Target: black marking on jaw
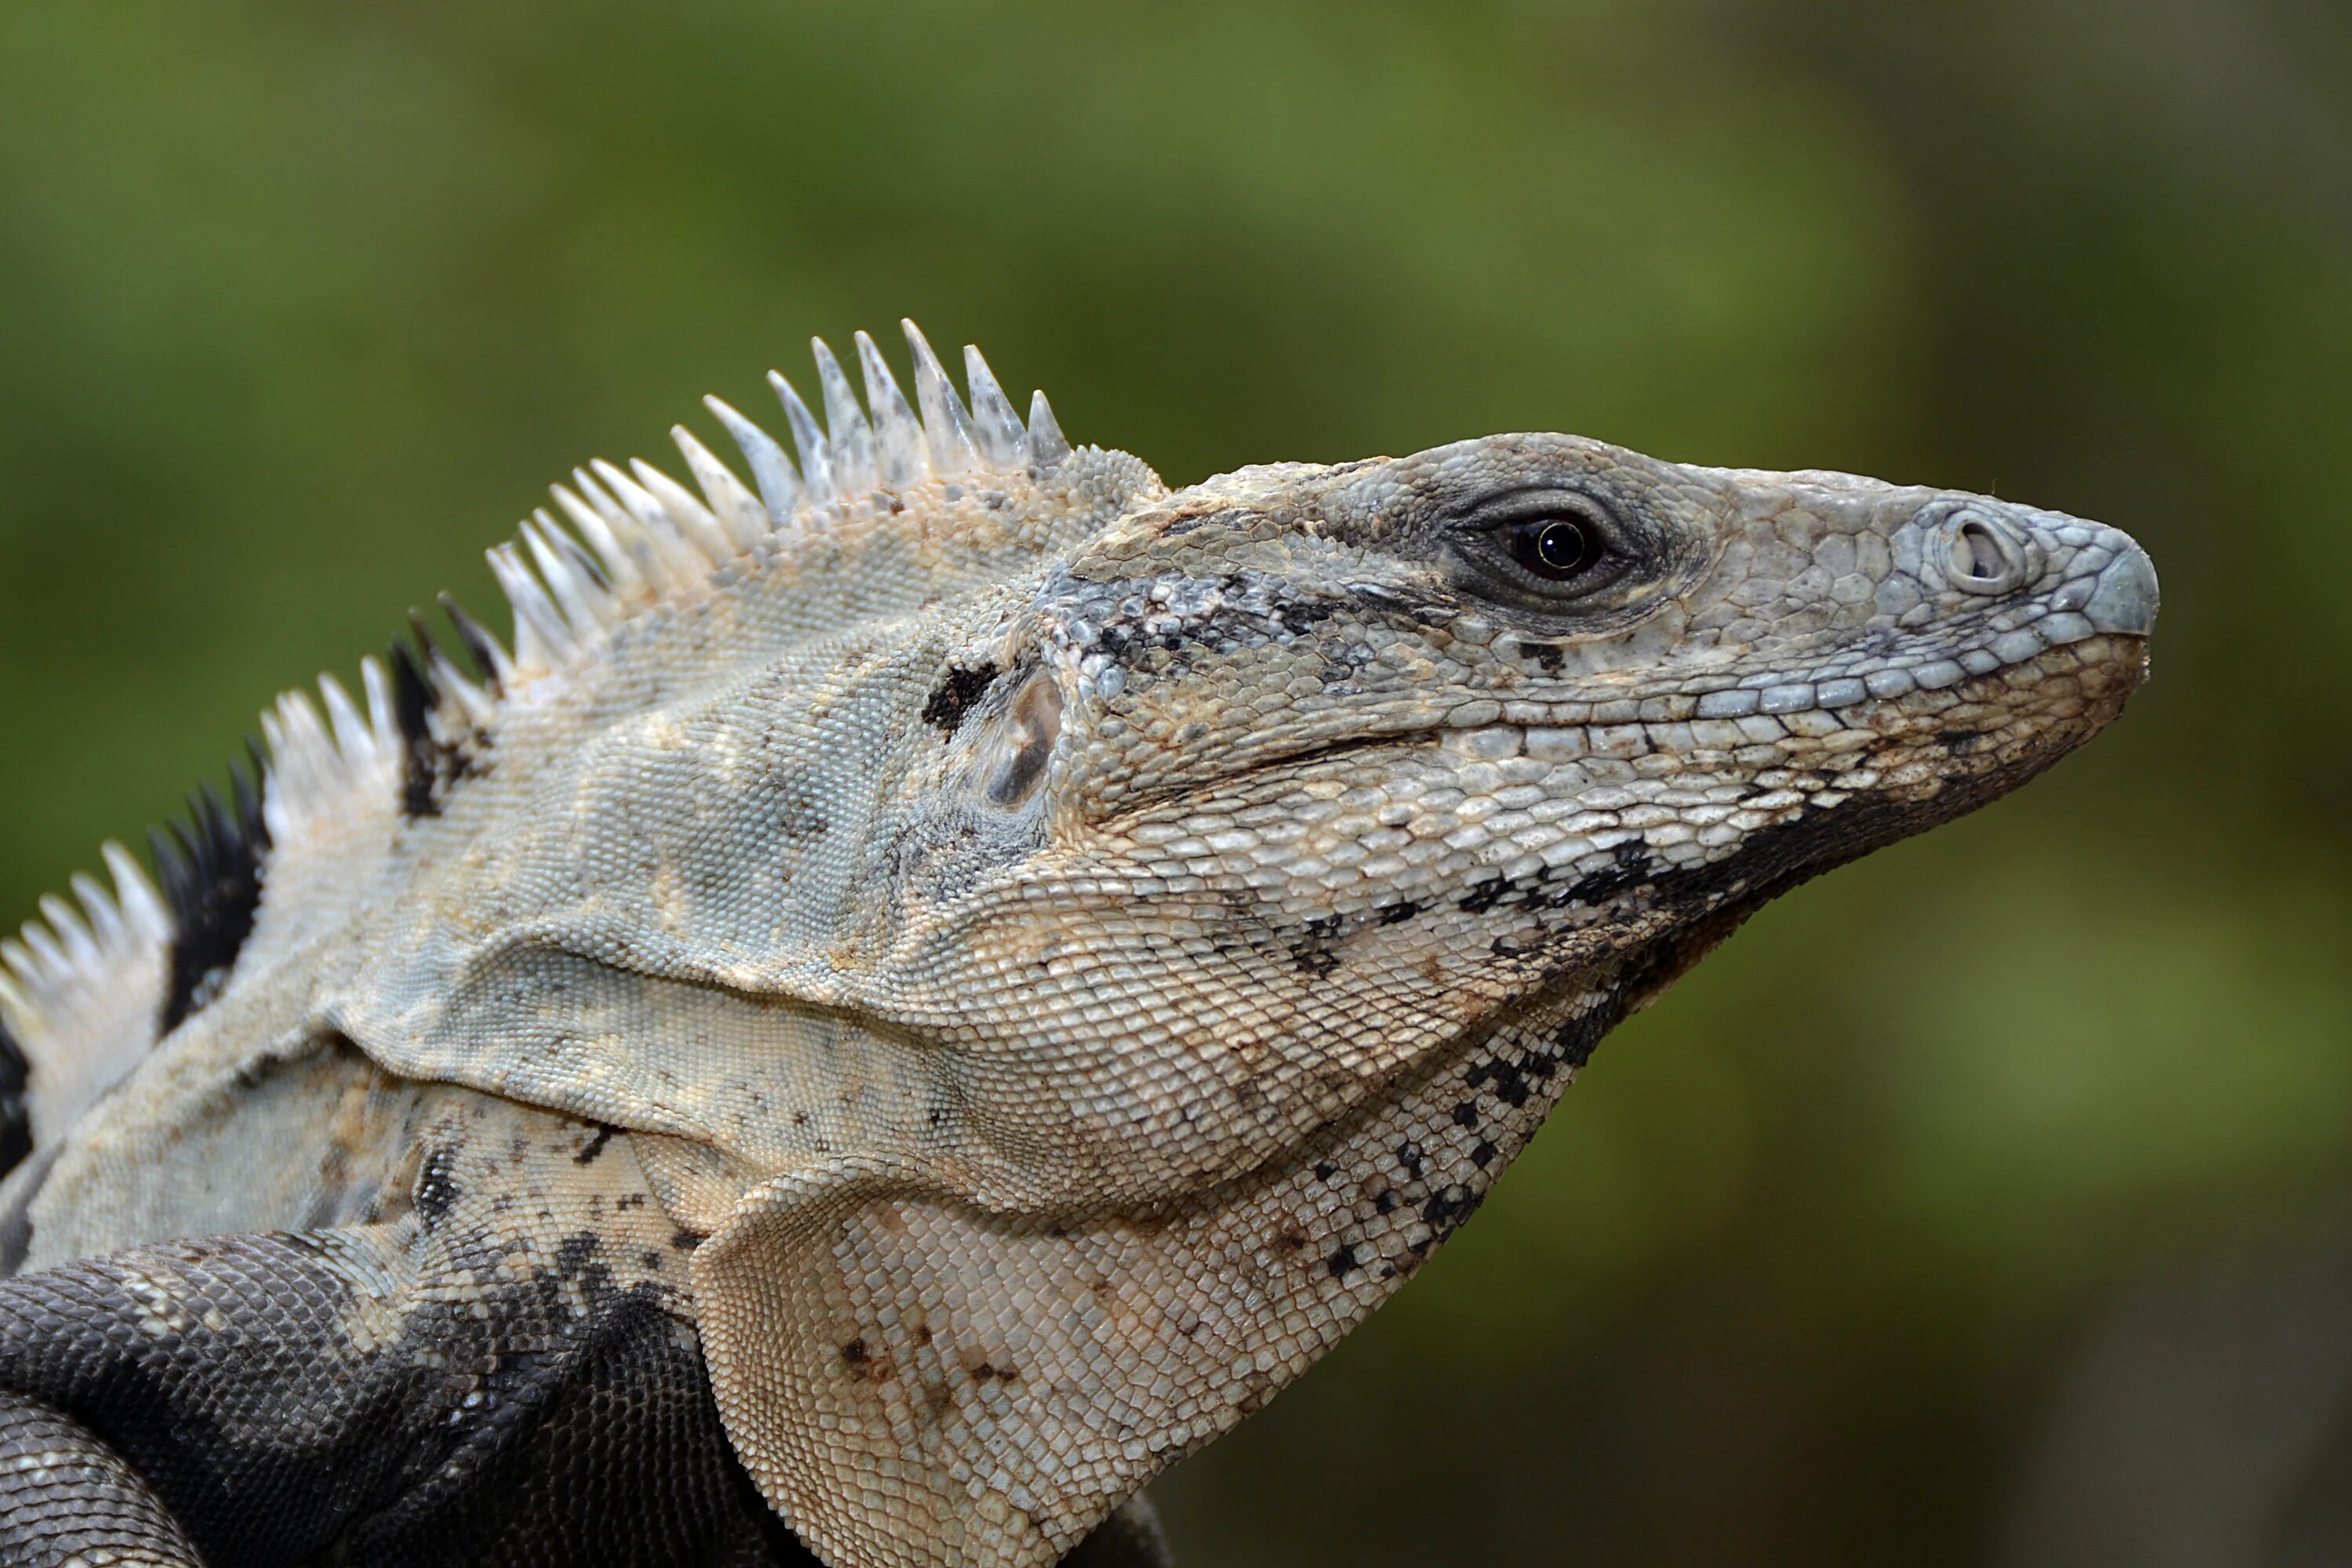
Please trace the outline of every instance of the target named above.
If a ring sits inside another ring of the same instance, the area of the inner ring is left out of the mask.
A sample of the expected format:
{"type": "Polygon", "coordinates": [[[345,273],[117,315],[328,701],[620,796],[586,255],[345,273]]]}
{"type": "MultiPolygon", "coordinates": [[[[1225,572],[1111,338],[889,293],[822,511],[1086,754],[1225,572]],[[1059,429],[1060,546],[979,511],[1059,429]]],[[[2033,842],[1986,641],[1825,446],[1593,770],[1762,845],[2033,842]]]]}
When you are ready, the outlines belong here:
{"type": "Polygon", "coordinates": [[[1340,965],[1340,950],[1353,931],[1370,927],[1402,924],[1424,911],[1425,905],[1408,898],[1376,906],[1359,918],[1338,914],[1307,920],[1288,948],[1296,967],[1318,978],[1328,975],[1340,965]]]}
{"type": "Polygon", "coordinates": [[[1001,673],[992,660],[984,660],[975,668],[950,667],[939,686],[929,694],[920,716],[924,721],[950,735],[955,734],[971,710],[979,702],[1001,673]]]}
{"type": "Polygon", "coordinates": [[[4,1021],[0,1021],[0,1175],[12,1169],[28,1155],[32,1148],[28,1112],[25,1100],[31,1068],[21,1048],[7,1029],[4,1021]]]}
{"type": "Polygon", "coordinates": [[[1555,871],[1544,866],[1528,877],[1515,879],[1497,874],[1475,882],[1456,900],[1456,908],[1474,914],[1486,913],[1515,895],[1517,907],[1534,910],[1598,905],[1653,880],[1657,862],[1639,837],[1621,842],[1612,849],[1612,863],[1560,889],[1549,885],[1555,871]]]}
{"type": "Polygon", "coordinates": [[[262,871],[271,846],[261,802],[259,754],[256,749],[253,770],[232,768],[232,803],[226,803],[209,784],[191,798],[190,823],[150,831],[163,896],[174,920],[167,988],[159,1021],[159,1035],[168,1033],[209,1002],[226,980],[253,927],[262,890],[262,871]]]}

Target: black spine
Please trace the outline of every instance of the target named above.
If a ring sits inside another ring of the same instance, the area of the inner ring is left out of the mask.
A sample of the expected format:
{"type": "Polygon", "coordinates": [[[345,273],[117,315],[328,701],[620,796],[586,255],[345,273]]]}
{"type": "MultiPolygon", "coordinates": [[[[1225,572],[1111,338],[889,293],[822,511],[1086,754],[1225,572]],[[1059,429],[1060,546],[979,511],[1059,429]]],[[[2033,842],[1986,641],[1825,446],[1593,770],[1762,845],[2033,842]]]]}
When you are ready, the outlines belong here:
{"type": "Polygon", "coordinates": [[[168,1033],[209,1000],[233,965],[254,924],[270,840],[262,812],[257,752],[255,771],[233,767],[231,799],[226,804],[209,784],[191,797],[190,822],[151,832],[157,868],[175,926],[169,965],[169,985],[159,1022],[161,1033],[168,1033]]]}
{"type": "Polygon", "coordinates": [[[4,1024],[0,1022],[0,1176],[17,1166],[32,1150],[28,1111],[25,1102],[30,1066],[21,1048],[4,1024]]]}
{"type": "Polygon", "coordinates": [[[488,632],[466,612],[452,595],[446,593],[439,595],[438,602],[455,628],[481,680],[494,690],[498,690],[496,644],[488,632]]]}

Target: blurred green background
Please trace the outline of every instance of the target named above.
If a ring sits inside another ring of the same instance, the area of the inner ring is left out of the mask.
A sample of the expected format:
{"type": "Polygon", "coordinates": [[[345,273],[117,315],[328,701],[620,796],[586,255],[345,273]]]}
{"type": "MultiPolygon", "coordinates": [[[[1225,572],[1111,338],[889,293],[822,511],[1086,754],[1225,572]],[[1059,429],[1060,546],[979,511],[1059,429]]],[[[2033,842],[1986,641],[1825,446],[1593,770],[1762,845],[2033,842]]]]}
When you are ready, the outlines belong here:
{"type": "Polygon", "coordinates": [[[804,365],[804,338],[917,317],[941,344],[980,341],[1007,384],[1047,386],[1072,437],[1134,449],[1179,484],[1244,462],[1402,452],[1492,429],[1571,429],[1696,462],[1841,468],[2014,496],[2126,525],[2152,548],[2168,589],[2153,681],[2116,731],[2021,795],[1794,894],[1607,1045],[1549,1129],[1441,1262],[1274,1406],[1154,1489],[1190,1564],[2309,1563],[2352,1558],[2352,667],[2342,651],[2352,570],[2352,24],[2318,0],[1977,0],[1926,6],[1790,0],[1137,7],[500,0],[498,5],[12,0],[0,27],[0,910],[19,910],[216,770],[276,689],[372,650],[438,587],[496,604],[478,554],[586,455],[668,457],[664,429],[708,391],[768,408],[761,372],[804,365]]]}

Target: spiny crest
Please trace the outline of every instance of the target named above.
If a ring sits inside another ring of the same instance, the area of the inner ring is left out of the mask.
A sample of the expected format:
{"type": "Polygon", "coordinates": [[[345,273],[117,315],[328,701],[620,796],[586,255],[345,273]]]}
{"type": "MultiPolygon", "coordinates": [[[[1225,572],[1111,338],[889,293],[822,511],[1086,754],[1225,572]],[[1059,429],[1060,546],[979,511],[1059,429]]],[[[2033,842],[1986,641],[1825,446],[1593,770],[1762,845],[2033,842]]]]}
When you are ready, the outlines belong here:
{"type": "Polygon", "coordinates": [[[745,459],[748,485],[684,426],[671,429],[692,487],[638,458],[625,468],[599,458],[551,489],[556,513],[541,508],[488,557],[513,613],[510,649],[445,595],[440,603],[475,668],[469,677],[415,623],[415,648],[362,661],[362,700],[328,675],[316,696],[289,690],[260,720],[267,745],[225,801],[209,788],[192,799],[189,823],[152,836],[162,893],[119,845],[103,849],[114,888],[80,875],[71,882],[79,908],[52,896],[16,940],[0,940],[0,1172],[29,1114],[36,1140],[52,1136],[121,1075],[151,1043],[205,1005],[225,981],[252,928],[270,871],[332,877],[341,858],[380,835],[385,815],[434,816],[446,785],[467,767],[467,738],[490,730],[501,701],[528,700],[534,682],[583,662],[607,634],[646,605],[688,595],[746,553],[792,550],[872,492],[966,475],[1037,473],[1072,452],[1040,391],[1024,424],[976,348],[964,348],[969,405],[917,327],[904,321],[915,376],[911,403],[867,334],[854,339],[866,395],[863,406],[830,348],[813,339],[822,423],[782,374],[771,372],[797,459],[755,422],[715,396],[704,401],[745,459]]]}
{"type": "Polygon", "coordinates": [[[101,850],[113,886],[82,873],[72,878],[73,901],[49,895],[16,939],[0,939],[0,1172],[14,1165],[33,1143],[47,1143],[134,1063],[161,1031],[158,1023],[168,984],[173,919],[147,875],[121,845],[110,842],[101,850]]]}
{"type": "Polygon", "coordinates": [[[770,372],[798,458],[751,419],[716,396],[704,401],[743,457],[749,485],[686,426],[671,429],[692,487],[640,458],[624,467],[597,458],[550,489],[556,510],[541,508],[488,557],[513,615],[509,648],[445,595],[441,603],[476,668],[472,679],[459,670],[419,626],[415,656],[395,649],[390,679],[376,660],[364,662],[365,714],[331,678],[320,681],[326,722],[302,693],[289,693],[263,721],[270,753],[268,829],[279,845],[311,835],[351,803],[401,797],[411,816],[432,811],[436,782],[467,733],[487,729],[500,700],[516,700],[541,678],[582,664],[611,631],[644,607],[693,592],[722,566],[753,552],[786,550],[823,531],[842,509],[877,490],[896,491],[927,479],[1043,470],[1072,452],[1042,392],[1034,394],[1025,424],[974,346],[964,349],[969,405],[915,324],[902,321],[915,371],[911,403],[869,335],[854,338],[866,395],[862,405],[839,362],[823,340],[812,340],[823,424],[782,373],[770,372]]]}

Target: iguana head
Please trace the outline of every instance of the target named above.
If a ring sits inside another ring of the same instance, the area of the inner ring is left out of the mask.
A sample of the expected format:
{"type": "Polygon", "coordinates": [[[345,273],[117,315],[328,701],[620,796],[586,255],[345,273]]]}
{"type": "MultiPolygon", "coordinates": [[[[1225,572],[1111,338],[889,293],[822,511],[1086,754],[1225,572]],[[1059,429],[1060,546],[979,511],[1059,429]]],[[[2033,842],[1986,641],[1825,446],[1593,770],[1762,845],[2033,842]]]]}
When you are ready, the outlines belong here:
{"type": "Polygon", "coordinates": [[[2147,554],[2116,529],[1989,498],[1833,475],[1687,468],[1571,436],[1511,434],[1350,465],[1250,468],[1171,494],[1087,450],[1034,481],[1100,500],[1100,521],[1006,585],[939,615],[919,656],[877,679],[898,691],[859,914],[861,960],[827,998],[923,1044],[931,1123],[891,1157],[781,1178],[746,1200],[697,1262],[718,1309],[704,1323],[739,1443],[803,1531],[856,1562],[1046,1561],[1124,1490],[1253,1408],[1399,1286],[1468,1215],[1604,1033],[1767,900],[1815,872],[1965,811],[2030,777],[2110,721],[2142,678],[2158,589],[2147,554]]]}
{"type": "Polygon", "coordinates": [[[925,706],[946,736],[925,784],[938,809],[900,839],[891,943],[874,995],[1010,1075],[1051,1061],[996,1109],[1006,1146],[1100,1145],[1098,1190],[1174,1192],[1293,1154],[1390,1080],[1511,1013],[1645,1001],[1748,912],[1800,879],[2010,789],[2095,732],[2140,679],[2158,592],[2146,553],[2116,529],[1986,498],[1849,477],[1691,468],[1564,435],[1504,435],[1396,459],[1255,468],[1138,502],[1047,570],[1024,605],[944,665],[925,706]]]}
{"type": "Polygon", "coordinates": [[[870,414],[820,348],[824,424],[779,380],[801,460],[722,404],[759,494],[680,431],[699,497],[651,468],[598,465],[556,492],[578,538],[543,513],[492,557],[516,613],[513,652],[463,620],[482,682],[430,648],[368,671],[366,711],[328,682],[326,721],[294,697],[265,719],[272,756],[253,826],[232,837],[257,899],[207,924],[200,901],[86,898],[96,936],[1,950],[0,1016],[47,1074],[98,1037],[142,1052],[190,931],[213,931],[203,974],[167,992],[192,1032],[257,1027],[257,1053],[338,1033],[397,1076],[451,1082],[619,1127],[692,1252],[695,1323],[727,1430],[767,1496],[835,1568],[1050,1562],[1158,1469],[1254,1410],[1399,1287],[1475,1206],[1603,1035],[1763,901],[1809,875],[2012,788],[2110,721],[2140,679],[2158,595],[2147,557],[2116,530],[2000,500],[1834,475],[1688,468],[1564,435],[1493,436],[1391,460],[1250,468],[1172,493],[1131,456],[1067,445],[1041,398],[1024,423],[973,354],[969,409],[912,330],[914,405],[862,337],[870,414]]]}

